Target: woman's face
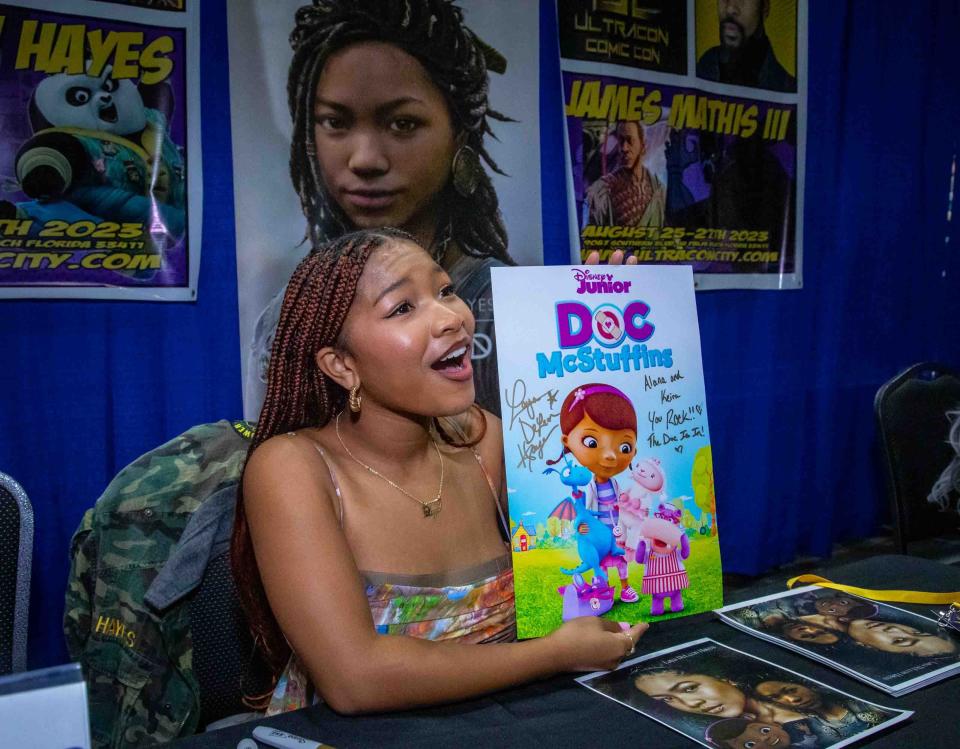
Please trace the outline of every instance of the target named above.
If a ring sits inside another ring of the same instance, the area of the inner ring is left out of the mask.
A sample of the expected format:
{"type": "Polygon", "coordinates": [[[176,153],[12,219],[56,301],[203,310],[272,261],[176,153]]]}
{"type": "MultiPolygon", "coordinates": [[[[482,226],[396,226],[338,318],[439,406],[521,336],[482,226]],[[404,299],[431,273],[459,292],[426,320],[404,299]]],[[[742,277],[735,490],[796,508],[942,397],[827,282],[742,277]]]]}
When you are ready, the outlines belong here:
{"type": "Polygon", "coordinates": [[[867,619],[857,619],[850,622],[848,629],[849,636],[860,643],[886,652],[903,653],[929,657],[944,655],[956,652],[958,646],[952,640],[944,638],[934,633],[925,633],[908,625],[867,619]]]}
{"type": "Polygon", "coordinates": [[[637,676],[634,683],[638,689],[654,699],[664,702],[677,709],[686,712],[722,718],[736,717],[742,714],[746,701],[745,695],[735,686],[725,681],[702,674],[689,674],[677,672],[661,672],[661,673],[637,676]]]}
{"type": "Polygon", "coordinates": [[[400,227],[424,241],[432,240],[437,220],[437,197],[448,181],[455,148],[455,134],[445,98],[417,60],[394,45],[371,41],[350,45],[332,54],[325,64],[315,92],[314,109],[317,158],[326,189],[357,228],[400,227]]]}
{"type": "Polygon", "coordinates": [[[814,624],[800,621],[788,623],[782,630],[787,638],[801,642],[805,642],[824,645],[834,644],[840,640],[841,635],[824,627],[814,624]]]}
{"type": "Polygon", "coordinates": [[[818,707],[821,702],[820,696],[813,690],[805,686],[791,682],[769,681],[763,681],[756,686],[757,694],[769,701],[785,707],[801,710],[808,710],[818,707]]]}
{"type": "Polygon", "coordinates": [[[449,277],[422,248],[410,241],[393,241],[377,250],[368,262],[358,284],[357,293],[344,324],[344,341],[360,380],[363,396],[394,410],[427,416],[449,415],[464,412],[475,400],[471,361],[474,319],[468,307],[453,292],[449,277]]]}
{"type": "Polygon", "coordinates": [[[615,430],[606,429],[595,422],[586,412],[584,418],[566,435],[562,436],[562,442],[582,465],[593,473],[597,480],[603,482],[620,473],[628,466],[635,453],[636,433],[631,429],[615,430]]]}

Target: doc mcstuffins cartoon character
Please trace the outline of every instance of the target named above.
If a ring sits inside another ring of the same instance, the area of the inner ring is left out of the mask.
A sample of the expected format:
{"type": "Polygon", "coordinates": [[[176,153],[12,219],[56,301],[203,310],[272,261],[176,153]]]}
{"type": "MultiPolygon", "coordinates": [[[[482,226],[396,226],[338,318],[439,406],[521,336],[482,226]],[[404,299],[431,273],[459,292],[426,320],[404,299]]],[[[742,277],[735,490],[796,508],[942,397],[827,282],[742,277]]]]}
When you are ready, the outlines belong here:
{"type": "MultiPolygon", "coordinates": [[[[563,448],[561,458],[570,452],[579,463],[590,471],[592,477],[585,489],[585,510],[593,514],[618,539],[624,534],[619,522],[619,488],[614,477],[628,467],[636,452],[637,422],[635,410],[629,398],[617,388],[603,383],[590,383],[576,388],[567,395],[561,407],[560,420],[563,448]]],[[[633,604],[640,598],[628,581],[628,565],[622,554],[613,555],[621,581],[620,601],[633,604]]],[[[590,532],[589,524],[575,522],[578,534],[586,535],[590,532]]],[[[560,461],[560,457],[555,461],[548,461],[548,466],[560,461]]]]}
{"type": "Polygon", "coordinates": [[[682,560],[687,559],[690,554],[689,541],[680,524],[681,511],[669,504],[660,503],[653,515],[645,519],[641,525],[642,538],[637,549],[636,561],[645,565],[641,592],[652,596],[651,615],[660,615],[664,613],[664,599],[669,596],[671,612],[676,613],[684,609],[682,590],[689,588],[689,580],[682,560]]]}
{"type": "Polygon", "coordinates": [[[623,530],[622,542],[627,551],[628,558],[633,558],[641,537],[640,527],[643,520],[649,516],[657,503],[666,502],[665,481],[659,458],[642,459],[631,468],[631,476],[634,482],[625,493],[619,496],[620,514],[620,523],[623,530]]]}
{"type": "Polygon", "coordinates": [[[5,201],[0,212],[35,219],[40,226],[48,219],[142,224],[145,233],[180,238],[186,229],[186,191],[184,161],[180,150],[170,137],[168,123],[173,106],[172,88],[166,83],[136,86],[130,79],[114,79],[109,64],[98,75],[61,73],[48,76],[37,85],[30,100],[29,115],[34,135],[21,146],[16,156],[16,175],[22,192],[31,200],[15,205],[5,201]]]}

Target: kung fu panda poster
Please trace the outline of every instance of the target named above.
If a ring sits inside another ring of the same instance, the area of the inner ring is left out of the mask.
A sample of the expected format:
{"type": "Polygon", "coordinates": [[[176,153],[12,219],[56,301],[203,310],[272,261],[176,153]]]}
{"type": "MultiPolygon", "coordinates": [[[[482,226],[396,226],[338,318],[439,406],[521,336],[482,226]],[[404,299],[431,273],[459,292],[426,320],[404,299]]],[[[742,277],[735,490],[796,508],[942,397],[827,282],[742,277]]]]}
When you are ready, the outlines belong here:
{"type": "Polygon", "coordinates": [[[0,96],[3,125],[0,137],[0,297],[69,297],[190,301],[195,299],[199,262],[200,214],[200,171],[198,77],[198,5],[184,0],[157,10],[126,2],[39,1],[0,5],[0,96]]]}

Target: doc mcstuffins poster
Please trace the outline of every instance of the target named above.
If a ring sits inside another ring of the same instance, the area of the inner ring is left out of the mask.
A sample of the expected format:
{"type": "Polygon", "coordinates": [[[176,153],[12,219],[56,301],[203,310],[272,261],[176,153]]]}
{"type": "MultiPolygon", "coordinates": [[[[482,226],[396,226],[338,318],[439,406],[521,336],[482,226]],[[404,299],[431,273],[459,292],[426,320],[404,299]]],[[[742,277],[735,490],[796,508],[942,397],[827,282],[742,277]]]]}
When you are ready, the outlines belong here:
{"type": "Polygon", "coordinates": [[[687,266],[494,267],[492,280],[518,627],[521,639],[548,634],[572,617],[590,615],[631,622],[667,619],[711,610],[722,603],[722,577],[712,459],[692,270],[687,266]]]}

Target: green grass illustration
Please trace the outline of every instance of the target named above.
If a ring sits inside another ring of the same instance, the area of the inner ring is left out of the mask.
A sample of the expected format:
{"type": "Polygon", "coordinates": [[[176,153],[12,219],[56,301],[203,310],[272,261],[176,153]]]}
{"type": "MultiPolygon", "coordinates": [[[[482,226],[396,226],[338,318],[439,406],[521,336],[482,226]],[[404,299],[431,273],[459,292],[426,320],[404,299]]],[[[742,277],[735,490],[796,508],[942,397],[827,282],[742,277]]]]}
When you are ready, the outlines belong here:
{"type": "MultiPolygon", "coordinates": [[[[560,567],[574,568],[579,562],[575,546],[558,549],[537,549],[513,555],[518,626],[518,634],[521,639],[545,635],[562,625],[562,597],[557,591],[558,587],[570,584],[571,577],[560,572],[560,567]]],[[[670,613],[655,617],[650,616],[650,595],[642,595],[638,603],[624,604],[615,599],[613,607],[604,617],[615,621],[662,621],[693,613],[711,610],[722,605],[722,579],[718,537],[698,537],[691,538],[691,556],[684,562],[691,586],[683,591],[684,610],[678,614],[670,613]]],[[[628,570],[630,584],[640,593],[644,565],[630,563],[628,570]]],[[[609,568],[609,581],[617,590],[618,600],[620,583],[615,569],[609,568]]],[[[583,574],[588,582],[592,580],[593,573],[589,571],[583,574]]]]}

